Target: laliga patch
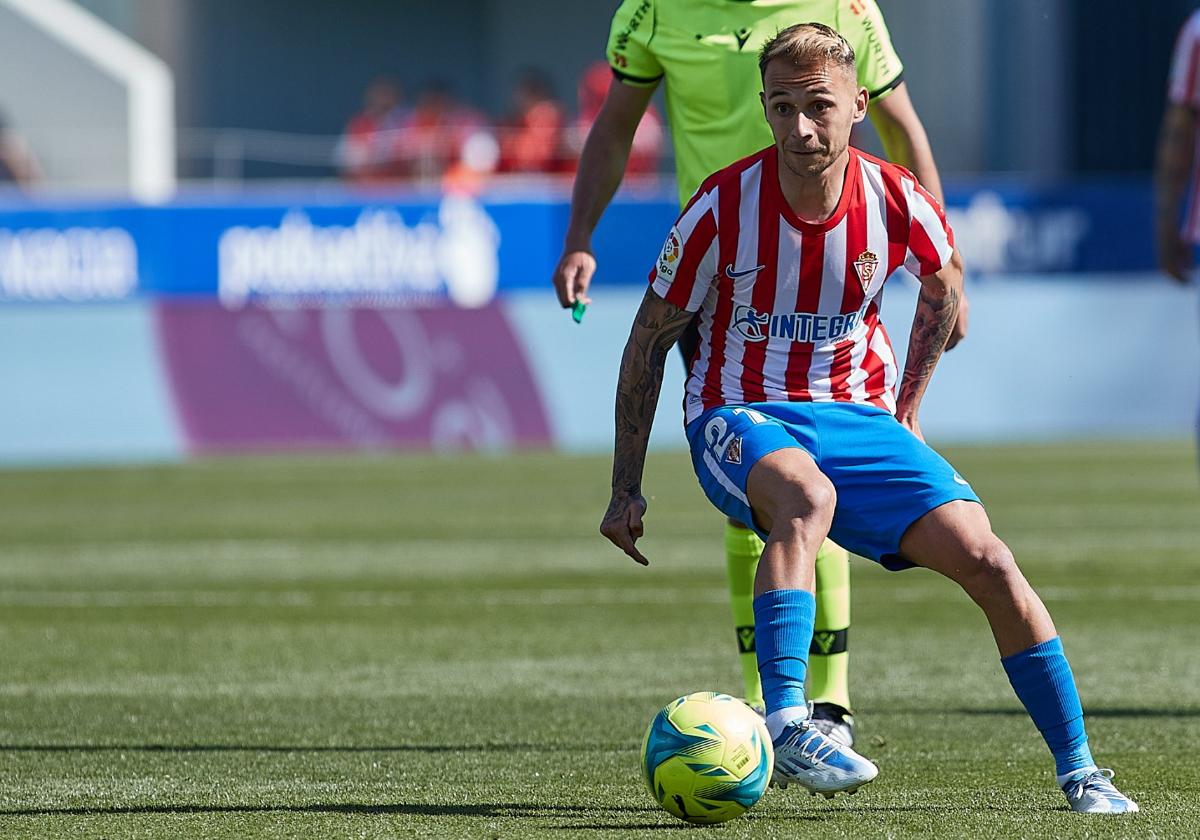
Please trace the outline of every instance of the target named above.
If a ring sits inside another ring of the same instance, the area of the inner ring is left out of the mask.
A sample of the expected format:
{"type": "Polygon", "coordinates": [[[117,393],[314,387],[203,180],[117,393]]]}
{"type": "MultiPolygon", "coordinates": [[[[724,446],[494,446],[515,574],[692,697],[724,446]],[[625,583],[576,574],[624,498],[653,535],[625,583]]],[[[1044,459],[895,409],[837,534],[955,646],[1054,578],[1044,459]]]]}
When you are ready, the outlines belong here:
{"type": "Polygon", "coordinates": [[[868,291],[869,287],[877,269],[879,263],[877,255],[872,251],[868,249],[862,252],[853,264],[864,291],[868,291]]]}
{"type": "Polygon", "coordinates": [[[657,272],[659,276],[669,280],[673,279],[677,268],[682,249],[679,233],[676,227],[672,228],[659,256],[657,264],[657,272]]]}
{"type": "Polygon", "coordinates": [[[740,465],[742,461],[741,444],[741,437],[735,437],[727,444],[725,455],[725,459],[730,463],[736,465],[740,465]]]}

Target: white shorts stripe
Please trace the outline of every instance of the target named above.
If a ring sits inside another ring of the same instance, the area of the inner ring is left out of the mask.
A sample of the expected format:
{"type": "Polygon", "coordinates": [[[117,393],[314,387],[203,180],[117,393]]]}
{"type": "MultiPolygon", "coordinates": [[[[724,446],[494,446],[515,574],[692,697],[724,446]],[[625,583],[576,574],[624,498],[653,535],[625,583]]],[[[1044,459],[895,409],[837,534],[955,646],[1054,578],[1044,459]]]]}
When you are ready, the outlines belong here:
{"type": "Polygon", "coordinates": [[[748,497],[731,481],[721,468],[719,464],[709,451],[706,450],[703,455],[704,462],[717,482],[730,494],[749,507],[748,497]]]}

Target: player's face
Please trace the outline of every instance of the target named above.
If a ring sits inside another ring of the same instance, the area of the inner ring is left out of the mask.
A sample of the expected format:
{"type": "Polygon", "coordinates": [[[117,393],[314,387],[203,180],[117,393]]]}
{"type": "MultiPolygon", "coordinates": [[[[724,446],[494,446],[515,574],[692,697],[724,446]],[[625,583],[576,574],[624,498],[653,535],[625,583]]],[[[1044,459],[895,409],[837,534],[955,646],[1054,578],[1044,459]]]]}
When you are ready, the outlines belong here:
{"type": "Polygon", "coordinates": [[[773,133],[781,162],[794,174],[804,177],[819,175],[840,158],[848,146],[852,126],[866,117],[867,93],[846,68],[828,62],[799,66],[784,58],[778,58],[767,64],[762,97],[766,116],[773,133]]]}

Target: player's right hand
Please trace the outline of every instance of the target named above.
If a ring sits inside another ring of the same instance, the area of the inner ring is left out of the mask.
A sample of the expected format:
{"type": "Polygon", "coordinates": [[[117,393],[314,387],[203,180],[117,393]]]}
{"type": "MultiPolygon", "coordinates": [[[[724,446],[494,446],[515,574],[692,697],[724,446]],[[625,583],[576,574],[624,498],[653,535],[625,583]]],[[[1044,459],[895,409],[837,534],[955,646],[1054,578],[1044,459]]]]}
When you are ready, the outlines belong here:
{"type": "Polygon", "coordinates": [[[596,261],[593,254],[586,250],[573,250],[564,253],[554,272],[553,281],[560,305],[565,308],[569,308],[579,301],[585,304],[591,304],[591,299],[586,294],[596,268],[596,261]]]}
{"type": "Polygon", "coordinates": [[[642,519],[647,507],[646,501],[642,495],[638,494],[631,495],[623,492],[614,492],[600,527],[600,533],[634,560],[645,567],[649,564],[648,559],[637,550],[635,543],[644,533],[642,519]]]}

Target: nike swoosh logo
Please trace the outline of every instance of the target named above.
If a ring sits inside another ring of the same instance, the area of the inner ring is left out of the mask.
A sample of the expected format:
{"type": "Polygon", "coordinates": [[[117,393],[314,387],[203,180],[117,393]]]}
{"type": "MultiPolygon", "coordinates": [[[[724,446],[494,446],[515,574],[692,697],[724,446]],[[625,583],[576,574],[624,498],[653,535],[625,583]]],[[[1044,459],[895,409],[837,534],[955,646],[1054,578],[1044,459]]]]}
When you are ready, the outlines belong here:
{"type": "Polygon", "coordinates": [[[741,271],[734,271],[734,268],[732,264],[728,264],[725,270],[727,276],[731,279],[739,279],[762,270],[767,266],[764,265],[759,265],[753,268],[741,271]]]}
{"type": "Polygon", "coordinates": [[[956,473],[953,474],[953,480],[960,485],[969,486],[968,482],[956,473]]]}

